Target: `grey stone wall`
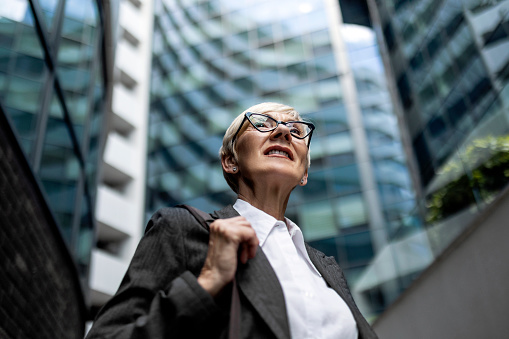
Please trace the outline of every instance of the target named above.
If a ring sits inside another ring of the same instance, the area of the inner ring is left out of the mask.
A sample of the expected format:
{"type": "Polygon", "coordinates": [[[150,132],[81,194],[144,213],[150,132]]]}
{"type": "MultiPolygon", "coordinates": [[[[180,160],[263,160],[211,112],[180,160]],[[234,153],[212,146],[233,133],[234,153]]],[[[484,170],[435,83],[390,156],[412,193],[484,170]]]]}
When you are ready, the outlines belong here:
{"type": "Polygon", "coordinates": [[[0,110],[0,339],[19,338],[82,338],[84,334],[84,326],[86,310],[76,269],[68,251],[60,235],[54,220],[41,193],[30,169],[2,112],[0,110]]]}

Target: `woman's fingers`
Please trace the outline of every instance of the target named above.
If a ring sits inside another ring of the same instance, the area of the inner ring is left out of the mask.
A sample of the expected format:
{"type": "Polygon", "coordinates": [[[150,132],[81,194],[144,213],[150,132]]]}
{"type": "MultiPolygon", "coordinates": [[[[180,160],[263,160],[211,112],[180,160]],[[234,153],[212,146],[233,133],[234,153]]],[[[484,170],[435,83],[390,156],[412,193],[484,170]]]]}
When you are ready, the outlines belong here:
{"type": "Polygon", "coordinates": [[[239,216],[234,218],[226,219],[219,219],[213,222],[210,226],[210,232],[209,247],[206,260],[199,277],[198,282],[214,296],[228,283],[233,279],[237,266],[237,261],[238,255],[241,262],[245,264],[249,259],[254,257],[259,243],[254,230],[248,221],[243,217],[239,216]]]}

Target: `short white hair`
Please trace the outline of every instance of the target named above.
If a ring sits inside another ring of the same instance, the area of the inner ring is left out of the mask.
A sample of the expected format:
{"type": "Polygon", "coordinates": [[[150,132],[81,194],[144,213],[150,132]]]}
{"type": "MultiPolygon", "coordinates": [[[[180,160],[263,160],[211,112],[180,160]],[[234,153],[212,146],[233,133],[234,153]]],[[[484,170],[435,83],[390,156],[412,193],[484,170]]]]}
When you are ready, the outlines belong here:
{"type": "MultiPolygon", "coordinates": [[[[244,119],[245,114],[248,112],[265,114],[268,113],[277,113],[290,115],[294,120],[299,121],[303,120],[298,112],[293,107],[279,103],[269,102],[265,102],[250,107],[236,117],[226,131],[224,136],[222,145],[219,151],[219,156],[221,160],[231,156],[237,163],[239,158],[236,150],[233,144],[232,140],[236,132],[240,127],[244,119]]],[[[223,175],[228,184],[236,194],[238,192],[238,174],[227,173],[223,168],[223,175]]],[[[246,123],[242,130],[239,131],[237,138],[247,129],[248,125],[246,123]]],[[[310,153],[308,148],[307,161],[307,166],[309,169],[310,163],[310,153]]]]}

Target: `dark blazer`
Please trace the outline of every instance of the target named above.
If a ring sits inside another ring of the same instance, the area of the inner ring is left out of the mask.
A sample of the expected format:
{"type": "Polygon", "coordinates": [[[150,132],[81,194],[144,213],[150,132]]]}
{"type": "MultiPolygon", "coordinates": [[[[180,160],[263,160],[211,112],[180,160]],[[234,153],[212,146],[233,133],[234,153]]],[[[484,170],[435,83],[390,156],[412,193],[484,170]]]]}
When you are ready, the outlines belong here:
{"type": "MultiPolygon", "coordinates": [[[[86,339],[100,338],[227,338],[229,317],[230,293],[227,287],[216,300],[200,287],[196,278],[200,272],[206,257],[208,246],[208,233],[185,208],[162,208],[153,215],[147,226],[148,230],[140,242],[126,274],[116,294],[100,311],[86,339]]],[[[244,265],[240,263],[236,274],[241,304],[241,333],[243,338],[291,338],[283,293],[276,275],[262,250],[258,248],[256,256],[244,265]]],[[[334,259],[306,245],[311,260],[327,282],[345,301],[354,315],[359,331],[359,338],[378,338],[359,311],[352,298],[341,270],[334,259]]],[[[239,215],[230,204],[225,208],[210,215],[215,219],[231,218],[239,215]]]]}

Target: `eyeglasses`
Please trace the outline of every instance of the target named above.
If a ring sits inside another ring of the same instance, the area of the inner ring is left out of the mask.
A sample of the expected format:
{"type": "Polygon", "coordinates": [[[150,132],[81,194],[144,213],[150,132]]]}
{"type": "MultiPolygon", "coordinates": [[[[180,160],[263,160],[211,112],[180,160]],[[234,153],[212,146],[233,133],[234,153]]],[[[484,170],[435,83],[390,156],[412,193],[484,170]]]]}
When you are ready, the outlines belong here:
{"type": "Polygon", "coordinates": [[[304,139],[309,136],[307,145],[309,149],[309,146],[313,131],[315,127],[312,123],[301,121],[278,121],[267,115],[258,113],[247,112],[245,115],[243,120],[235,134],[232,140],[232,145],[233,144],[244,123],[246,119],[252,124],[254,128],[263,133],[272,131],[276,129],[280,123],[288,127],[292,136],[300,139],[304,139]]]}

